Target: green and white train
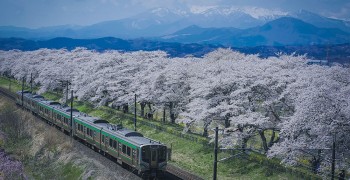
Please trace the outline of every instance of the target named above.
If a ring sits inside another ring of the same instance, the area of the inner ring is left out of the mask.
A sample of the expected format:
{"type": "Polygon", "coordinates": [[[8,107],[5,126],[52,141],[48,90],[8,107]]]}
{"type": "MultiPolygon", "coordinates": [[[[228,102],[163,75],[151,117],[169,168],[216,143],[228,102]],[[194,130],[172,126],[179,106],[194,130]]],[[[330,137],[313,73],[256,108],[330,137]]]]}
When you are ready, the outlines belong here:
{"type": "Polygon", "coordinates": [[[64,106],[57,102],[47,100],[42,96],[33,94],[25,90],[22,97],[22,91],[16,92],[16,103],[24,108],[41,117],[58,128],[76,138],[86,143],[94,149],[104,154],[114,157],[118,163],[133,169],[137,170],[139,174],[142,174],[148,177],[158,177],[164,174],[167,163],[167,149],[166,145],[143,136],[141,133],[129,130],[118,125],[111,124],[107,121],[94,117],[89,116],[67,106],[64,106]],[[71,113],[72,115],[72,122],[71,119],[71,113]]]}

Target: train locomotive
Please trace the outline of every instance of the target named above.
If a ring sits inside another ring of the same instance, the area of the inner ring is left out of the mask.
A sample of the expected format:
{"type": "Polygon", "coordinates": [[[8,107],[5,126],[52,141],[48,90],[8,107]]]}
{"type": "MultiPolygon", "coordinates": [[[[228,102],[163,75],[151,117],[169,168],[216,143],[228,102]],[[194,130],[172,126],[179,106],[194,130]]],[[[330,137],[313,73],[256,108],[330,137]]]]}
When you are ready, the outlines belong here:
{"type": "Polygon", "coordinates": [[[28,91],[20,91],[16,93],[16,104],[30,111],[34,114],[43,118],[50,124],[54,125],[59,129],[68,134],[86,143],[93,149],[116,159],[118,163],[125,167],[127,167],[135,170],[144,177],[151,178],[162,177],[167,165],[167,146],[159,142],[143,136],[141,133],[124,128],[119,125],[112,124],[105,120],[90,116],[70,107],[62,105],[58,102],[51,101],[47,100],[42,96],[34,94],[28,91]]]}

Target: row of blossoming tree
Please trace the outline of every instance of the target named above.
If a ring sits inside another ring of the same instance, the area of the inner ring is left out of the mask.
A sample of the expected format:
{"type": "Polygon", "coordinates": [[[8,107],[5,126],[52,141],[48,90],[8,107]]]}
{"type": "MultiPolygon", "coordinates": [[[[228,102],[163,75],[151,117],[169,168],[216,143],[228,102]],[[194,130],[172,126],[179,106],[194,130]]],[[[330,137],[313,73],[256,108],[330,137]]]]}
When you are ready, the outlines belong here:
{"type": "Polygon", "coordinates": [[[167,108],[170,113],[171,122],[184,122],[190,127],[201,127],[203,135],[207,136],[213,121],[220,119],[227,135],[221,140],[222,146],[238,146],[246,147],[248,141],[255,136],[259,137],[264,151],[268,156],[281,158],[283,162],[292,164],[301,159],[311,157],[313,168],[317,171],[329,166],[332,153],[331,149],[335,135],[337,162],[338,168],[349,168],[350,146],[350,68],[339,65],[330,66],[308,65],[306,56],[284,55],[263,59],[255,55],[246,55],[227,49],[219,49],[200,58],[189,57],[181,58],[168,58],[166,53],[161,51],[147,52],[143,51],[131,52],[106,51],[102,53],[79,48],[72,51],[43,49],[25,52],[13,50],[0,52],[0,73],[20,80],[24,77],[28,83],[32,73],[35,84],[40,85],[39,93],[62,88],[59,79],[70,79],[75,94],[78,99],[91,101],[96,105],[107,105],[127,110],[128,104],[132,104],[134,95],[138,94],[138,100],[142,110],[142,116],[146,106],[155,109],[167,108]]]}

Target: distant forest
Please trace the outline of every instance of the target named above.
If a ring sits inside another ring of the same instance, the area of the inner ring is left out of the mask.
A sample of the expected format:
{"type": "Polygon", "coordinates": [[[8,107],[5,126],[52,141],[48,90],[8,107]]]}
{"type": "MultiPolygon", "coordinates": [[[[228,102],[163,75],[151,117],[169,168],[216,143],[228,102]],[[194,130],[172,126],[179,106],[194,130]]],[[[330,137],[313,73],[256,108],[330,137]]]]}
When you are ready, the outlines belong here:
{"type": "MultiPolygon", "coordinates": [[[[91,39],[56,38],[48,40],[30,40],[18,38],[0,38],[0,50],[11,50],[16,49],[24,51],[28,51],[37,50],[42,48],[53,49],[63,49],[72,50],[78,47],[83,47],[89,50],[95,50],[101,52],[108,50],[117,50],[125,52],[142,50],[147,51],[161,50],[166,52],[171,57],[182,57],[189,56],[200,57],[219,48],[225,48],[221,45],[214,45],[198,44],[194,43],[190,44],[173,43],[167,42],[154,41],[143,39],[126,40],[110,37],[105,38],[91,39]]],[[[246,54],[259,54],[260,58],[265,58],[273,56],[277,57],[280,54],[288,54],[307,55],[308,58],[319,60],[327,60],[331,63],[337,63],[346,64],[350,63],[350,44],[339,44],[337,45],[324,45],[290,46],[268,46],[246,47],[239,48],[233,47],[226,47],[246,54]]]]}

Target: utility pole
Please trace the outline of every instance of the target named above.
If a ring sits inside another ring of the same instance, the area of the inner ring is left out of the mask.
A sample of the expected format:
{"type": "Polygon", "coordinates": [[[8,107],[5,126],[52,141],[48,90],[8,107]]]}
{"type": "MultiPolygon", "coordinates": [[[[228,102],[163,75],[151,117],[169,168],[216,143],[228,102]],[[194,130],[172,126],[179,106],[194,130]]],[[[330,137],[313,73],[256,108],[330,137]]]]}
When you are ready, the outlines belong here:
{"type": "MultiPolygon", "coordinates": [[[[73,136],[73,127],[74,129],[73,124],[74,124],[73,121],[73,90],[71,90],[71,109],[70,114],[71,128],[71,136],[73,136]]],[[[68,95],[68,92],[67,93],[68,95]]]]}
{"type": "Polygon", "coordinates": [[[66,84],[66,103],[68,106],[68,97],[69,92],[68,88],[69,82],[67,79],[66,84]]]}
{"type": "Polygon", "coordinates": [[[332,159],[331,172],[332,176],[331,179],[334,180],[335,174],[335,156],[336,140],[336,134],[334,134],[333,137],[332,152],[332,159]]]}
{"type": "Polygon", "coordinates": [[[136,107],[137,103],[136,95],[135,93],[134,103],[134,107],[135,105],[134,110],[134,131],[137,131],[136,127],[137,119],[136,111],[137,105],[136,107]]]}
{"type": "Polygon", "coordinates": [[[215,138],[214,153],[214,165],[213,169],[214,167],[213,172],[213,180],[216,180],[217,178],[217,162],[218,146],[218,127],[216,127],[215,130],[215,138]]]}
{"type": "Polygon", "coordinates": [[[23,76],[22,81],[22,91],[21,95],[22,107],[23,107],[24,93],[24,79],[25,79],[23,76]]]}

